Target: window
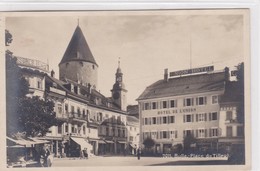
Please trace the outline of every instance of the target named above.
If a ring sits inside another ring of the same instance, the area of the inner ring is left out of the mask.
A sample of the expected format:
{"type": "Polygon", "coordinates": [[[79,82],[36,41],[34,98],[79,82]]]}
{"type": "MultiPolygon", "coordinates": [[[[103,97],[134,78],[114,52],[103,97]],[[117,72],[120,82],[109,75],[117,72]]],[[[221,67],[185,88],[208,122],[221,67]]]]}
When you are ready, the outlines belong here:
{"type": "Polygon", "coordinates": [[[218,128],[212,128],[211,131],[211,136],[213,137],[217,137],[218,135],[218,128]]]}
{"type": "Polygon", "coordinates": [[[75,129],[73,125],[71,128],[71,132],[74,133],[75,129]]]}
{"type": "Polygon", "coordinates": [[[152,109],[157,109],[157,102],[152,102],[152,109]]]}
{"type": "Polygon", "coordinates": [[[85,119],[86,116],[85,109],[83,109],[83,116],[85,119]]]}
{"type": "Polygon", "coordinates": [[[62,132],[62,127],[60,126],[58,126],[58,134],[61,134],[62,132]]]}
{"type": "Polygon", "coordinates": [[[206,103],[207,98],[205,97],[200,97],[196,98],[196,104],[199,105],[205,105],[206,103]]]}
{"type": "Polygon", "coordinates": [[[60,104],[56,105],[58,106],[58,113],[61,114],[62,114],[62,105],[60,104]]]}
{"type": "Polygon", "coordinates": [[[162,134],[163,132],[163,137],[161,138],[167,138],[167,131],[163,131],[162,134]]]}
{"type": "Polygon", "coordinates": [[[170,138],[172,139],[175,138],[175,131],[169,131],[170,135],[169,139],[170,138]]]}
{"type": "Polygon", "coordinates": [[[106,136],[109,136],[109,129],[110,128],[106,127],[106,136]]]}
{"type": "Polygon", "coordinates": [[[143,119],[145,120],[145,125],[148,125],[148,118],[143,119]]]}
{"type": "Polygon", "coordinates": [[[184,130],[183,135],[184,137],[192,135],[192,131],[190,130],[184,130]]]}
{"type": "Polygon", "coordinates": [[[213,96],[212,97],[212,104],[217,104],[218,102],[218,97],[219,96],[215,95],[213,96]]]}
{"type": "Polygon", "coordinates": [[[156,117],[153,117],[152,120],[152,124],[156,124],[156,117]]]}
{"type": "Polygon", "coordinates": [[[218,119],[217,112],[213,112],[212,114],[211,112],[211,120],[217,120],[218,119]]]}
{"type": "Polygon", "coordinates": [[[169,123],[174,123],[175,121],[175,120],[174,116],[169,116],[169,123]]]}
{"type": "Polygon", "coordinates": [[[37,87],[38,89],[42,89],[42,82],[39,78],[37,81],[37,87]]]}
{"type": "Polygon", "coordinates": [[[185,98],[184,101],[184,106],[193,106],[193,99],[191,98],[185,98]]]}
{"type": "Polygon", "coordinates": [[[65,125],[65,132],[68,133],[68,125],[65,125]]]}
{"type": "Polygon", "coordinates": [[[237,136],[241,137],[244,136],[244,127],[242,126],[238,126],[237,129],[237,136]]]}
{"type": "Polygon", "coordinates": [[[68,113],[68,104],[65,104],[65,112],[68,113]]]}
{"type": "Polygon", "coordinates": [[[232,126],[227,126],[226,131],[227,131],[226,135],[228,136],[226,137],[232,137],[233,135],[232,131],[233,133],[232,126]]]}
{"type": "Polygon", "coordinates": [[[198,129],[198,137],[200,138],[204,138],[205,136],[205,129],[198,129]]]}
{"type": "Polygon", "coordinates": [[[198,114],[198,122],[205,121],[205,114],[198,114]]]}
{"type": "Polygon", "coordinates": [[[88,128],[88,133],[91,133],[91,130],[92,129],[88,128]]]}
{"type": "Polygon", "coordinates": [[[74,106],[71,106],[71,113],[74,113],[74,106]]]}
{"type": "Polygon", "coordinates": [[[122,137],[125,137],[125,130],[122,130],[122,137]]]}
{"type": "Polygon", "coordinates": [[[144,103],[144,110],[149,110],[150,108],[150,104],[148,103],[144,103]]]}
{"type": "Polygon", "coordinates": [[[170,100],[170,107],[172,108],[177,107],[177,100],[170,100]]]}
{"type": "Polygon", "coordinates": [[[192,122],[192,115],[184,115],[184,122],[192,122]]]}
{"type": "Polygon", "coordinates": [[[151,137],[152,139],[156,139],[157,137],[157,132],[151,132],[151,137]]]}
{"type": "Polygon", "coordinates": [[[232,120],[232,111],[226,111],[226,120],[232,120]]]}
{"type": "Polygon", "coordinates": [[[163,117],[163,124],[167,124],[167,117],[163,117]]]}
{"type": "Polygon", "coordinates": [[[86,133],[86,129],[84,125],[83,127],[83,133],[85,136],[86,133]]]}
{"type": "Polygon", "coordinates": [[[129,141],[133,141],[133,136],[130,136],[129,139],[129,141]]]}
{"type": "Polygon", "coordinates": [[[78,106],[77,111],[78,116],[82,115],[81,114],[80,108],[78,106]]]}
{"type": "Polygon", "coordinates": [[[162,108],[167,108],[167,101],[163,101],[162,104],[162,108]]]}

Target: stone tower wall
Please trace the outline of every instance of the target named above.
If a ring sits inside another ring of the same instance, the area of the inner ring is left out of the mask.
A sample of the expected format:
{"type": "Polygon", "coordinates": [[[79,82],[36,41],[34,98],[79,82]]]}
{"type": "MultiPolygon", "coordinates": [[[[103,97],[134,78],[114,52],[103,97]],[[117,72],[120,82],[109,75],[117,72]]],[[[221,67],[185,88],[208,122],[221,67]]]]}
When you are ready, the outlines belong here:
{"type": "Polygon", "coordinates": [[[67,78],[76,82],[77,82],[79,78],[80,83],[82,80],[82,83],[87,85],[89,83],[93,86],[97,87],[98,85],[98,66],[95,64],[87,62],[81,61],[71,61],[69,62],[60,64],[59,66],[60,80],[62,80],[65,78],[67,78]]]}

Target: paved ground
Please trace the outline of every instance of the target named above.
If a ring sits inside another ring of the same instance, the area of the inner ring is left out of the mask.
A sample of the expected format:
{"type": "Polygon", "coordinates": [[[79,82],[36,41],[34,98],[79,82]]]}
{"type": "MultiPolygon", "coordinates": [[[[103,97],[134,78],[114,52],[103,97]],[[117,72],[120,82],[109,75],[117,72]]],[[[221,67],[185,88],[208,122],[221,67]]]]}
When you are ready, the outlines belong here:
{"type": "Polygon", "coordinates": [[[192,158],[173,158],[147,157],[143,157],[139,160],[135,157],[123,157],[125,156],[117,157],[103,157],[97,156],[99,157],[94,157],[87,159],[73,159],[65,158],[61,159],[55,158],[53,162],[53,167],[75,167],[96,166],[155,166],[186,165],[224,165],[228,164],[226,160],[222,158],[212,158],[208,159],[192,158]]]}

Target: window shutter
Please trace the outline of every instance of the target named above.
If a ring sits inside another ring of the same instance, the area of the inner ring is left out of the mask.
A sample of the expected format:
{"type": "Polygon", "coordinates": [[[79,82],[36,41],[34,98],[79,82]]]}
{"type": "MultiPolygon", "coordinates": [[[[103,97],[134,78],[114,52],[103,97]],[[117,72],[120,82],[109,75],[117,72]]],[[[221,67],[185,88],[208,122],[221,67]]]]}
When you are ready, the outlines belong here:
{"type": "Polygon", "coordinates": [[[167,131],[167,137],[169,140],[170,136],[170,131],[167,131]]]}
{"type": "Polygon", "coordinates": [[[198,105],[198,97],[196,97],[196,105],[198,105]]]}
{"type": "Polygon", "coordinates": [[[198,114],[196,114],[196,122],[198,122],[198,114]]]}
{"type": "Polygon", "coordinates": [[[211,121],[212,120],[211,115],[211,111],[209,114],[209,121],[211,121]]]}
{"type": "Polygon", "coordinates": [[[185,108],[186,104],[186,101],[184,97],[183,101],[183,105],[185,108]]]}
{"type": "Polygon", "coordinates": [[[221,136],[222,134],[222,129],[220,127],[218,130],[218,136],[221,136]]]}
{"type": "Polygon", "coordinates": [[[195,137],[198,137],[198,130],[196,128],[195,133],[196,131],[195,137]]]}
{"type": "Polygon", "coordinates": [[[212,136],[213,129],[209,129],[209,137],[213,137],[212,136]]]}
{"type": "Polygon", "coordinates": [[[194,98],[191,98],[191,106],[194,106],[194,98]]]}
{"type": "Polygon", "coordinates": [[[177,130],[175,130],[175,138],[179,137],[178,136],[177,134],[177,130]]]}
{"type": "Polygon", "coordinates": [[[185,115],[183,115],[183,121],[185,124],[185,115]]]}
{"type": "Polygon", "coordinates": [[[194,114],[190,115],[192,116],[192,122],[194,122],[194,114]]]}
{"type": "Polygon", "coordinates": [[[204,100],[206,106],[207,103],[207,97],[205,95],[204,100]]]}
{"type": "Polygon", "coordinates": [[[207,113],[204,114],[205,120],[206,122],[207,120],[207,113]]]}
{"type": "Polygon", "coordinates": [[[177,100],[174,100],[174,107],[177,107],[177,100]]]}
{"type": "Polygon", "coordinates": [[[207,129],[205,129],[205,137],[209,136],[207,134],[207,129]]]}
{"type": "Polygon", "coordinates": [[[185,138],[185,130],[183,130],[183,138],[185,138]]]}
{"type": "Polygon", "coordinates": [[[167,116],[166,124],[169,124],[170,122],[170,116],[167,116]]]}

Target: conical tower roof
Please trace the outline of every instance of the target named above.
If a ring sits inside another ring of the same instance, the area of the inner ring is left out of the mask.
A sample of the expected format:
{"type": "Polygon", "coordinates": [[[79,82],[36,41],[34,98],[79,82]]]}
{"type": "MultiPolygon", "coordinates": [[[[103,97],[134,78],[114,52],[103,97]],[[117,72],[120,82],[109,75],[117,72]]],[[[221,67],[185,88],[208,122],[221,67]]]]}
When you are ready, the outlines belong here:
{"type": "Polygon", "coordinates": [[[80,27],[78,26],[77,26],[72,37],[66,50],[60,63],[60,64],[72,61],[84,61],[92,63],[97,65],[97,64],[94,58],[86,40],[80,27]]]}

